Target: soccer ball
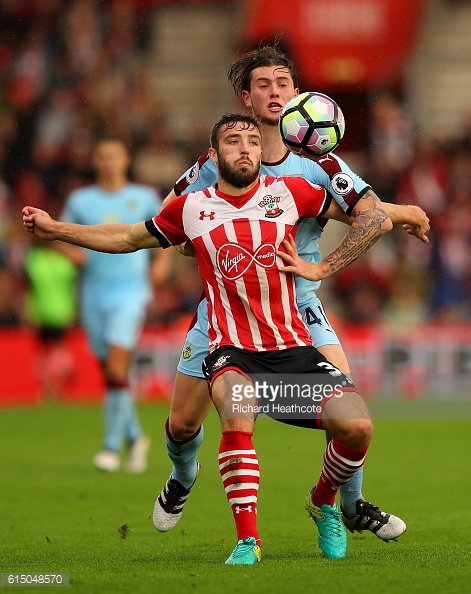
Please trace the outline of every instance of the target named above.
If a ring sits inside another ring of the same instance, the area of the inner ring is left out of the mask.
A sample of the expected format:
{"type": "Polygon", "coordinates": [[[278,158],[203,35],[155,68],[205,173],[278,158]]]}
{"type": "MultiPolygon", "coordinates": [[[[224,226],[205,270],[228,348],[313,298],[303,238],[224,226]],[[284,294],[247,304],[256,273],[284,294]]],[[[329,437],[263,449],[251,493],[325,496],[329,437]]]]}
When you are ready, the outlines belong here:
{"type": "Polygon", "coordinates": [[[343,113],[334,100],[323,94],[315,92],[304,92],[290,100],[285,106],[280,116],[279,127],[283,142],[290,151],[300,156],[312,159],[322,156],[334,150],[339,144],[344,135],[345,125],[343,113]]]}

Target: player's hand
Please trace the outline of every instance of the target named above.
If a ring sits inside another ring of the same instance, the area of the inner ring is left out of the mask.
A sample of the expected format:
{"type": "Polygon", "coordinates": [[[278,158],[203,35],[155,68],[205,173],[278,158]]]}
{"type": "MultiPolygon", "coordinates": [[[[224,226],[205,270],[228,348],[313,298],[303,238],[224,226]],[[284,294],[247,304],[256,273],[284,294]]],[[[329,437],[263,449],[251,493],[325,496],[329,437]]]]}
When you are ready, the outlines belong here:
{"type": "Polygon", "coordinates": [[[426,235],[430,229],[429,219],[425,212],[419,207],[415,206],[410,206],[409,208],[413,209],[415,217],[417,221],[416,224],[404,224],[403,229],[409,234],[416,237],[420,240],[425,243],[429,243],[429,239],[426,235]]]}
{"type": "Polygon", "coordinates": [[[55,239],[53,232],[54,221],[47,212],[37,208],[29,206],[27,206],[22,209],[23,219],[23,224],[27,231],[34,234],[42,239],[51,240],[55,239]]]}
{"type": "Polygon", "coordinates": [[[194,248],[191,242],[187,241],[175,246],[174,246],[178,253],[179,253],[187,257],[195,257],[195,253],[194,248]]]}
{"type": "Polygon", "coordinates": [[[328,263],[323,262],[316,264],[310,263],[299,256],[295,242],[291,234],[289,234],[289,240],[285,239],[282,244],[286,251],[277,251],[276,254],[287,263],[283,266],[278,266],[278,269],[283,272],[290,272],[302,277],[307,280],[314,281],[322,280],[330,276],[330,267],[328,263]]]}

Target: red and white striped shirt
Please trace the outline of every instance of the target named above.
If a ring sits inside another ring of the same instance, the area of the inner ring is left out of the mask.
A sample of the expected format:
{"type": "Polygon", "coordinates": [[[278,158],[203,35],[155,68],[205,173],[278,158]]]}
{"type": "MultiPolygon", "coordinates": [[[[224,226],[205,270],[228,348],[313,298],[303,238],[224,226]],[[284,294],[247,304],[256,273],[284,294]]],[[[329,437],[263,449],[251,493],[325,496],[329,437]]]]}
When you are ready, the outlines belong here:
{"type": "Polygon", "coordinates": [[[224,194],[214,187],[180,196],[173,200],[155,217],[146,223],[148,230],[159,239],[162,246],[177,245],[187,240],[193,244],[208,303],[210,352],[219,347],[230,345],[251,351],[265,351],[312,345],[312,340],[296,306],[294,275],[278,271],[277,265],[284,262],[275,255],[282,242],[290,233],[295,237],[297,223],[300,218],[315,218],[326,211],[330,203],[324,189],[299,178],[275,178],[261,175],[258,184],[243,196],[232,196],[224,194]]]}

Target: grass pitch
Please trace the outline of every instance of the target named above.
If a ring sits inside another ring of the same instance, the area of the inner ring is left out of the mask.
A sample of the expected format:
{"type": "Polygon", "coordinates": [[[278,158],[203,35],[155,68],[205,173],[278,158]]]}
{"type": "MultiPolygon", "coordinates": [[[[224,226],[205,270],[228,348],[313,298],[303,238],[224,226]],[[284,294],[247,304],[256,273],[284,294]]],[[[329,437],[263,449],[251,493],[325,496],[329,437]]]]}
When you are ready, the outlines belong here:
{"type": "MultiPolygon", "coordinates": [[[[155,593],[174,594],[231,592],[283,594],[287,592],[370,593],[462,593],[471,591],[471,520],[469,463],[471,419],[379,419],[365,469],[364,495],[368,500],[404,518],[409,528],[397,543],[385,544],[370,533],[350,535],[347,557],[342,560],[326,560],[317,546],[317,531],[304,510],[304,497],[319,475],[324,444],[324,433],[288,427],[262,417],[257,423],[254,441],[260,458],[259,528],[262,540],[262,562],[254,566],[229,567],[223,564],[236,542],[234,526],[217,467],[217,453],[220,431],[217,416],[212,413],[205,424],[205,438],[199,457],[203,468],[178,526],[166,535],[156,532],[150,519],[154,501],[170,472],[163,441],[163,426],[169,407],[145,405],[140,410],[145,430],[153,439],[149,471],[143,475],[98,473],[90,464],[102,434],[100,407],[46,406],[36,409],[11,409],[0,411],[0,508],[2,512],[0,534],[0,572],[45,573],[69,572],[70,590],[79,593],[155,593]]],[[[28,591],[44,592],[44,588],[28,587],[28,591]]],[[[18,591],[5,586],[4,592],[18,591]]]]}

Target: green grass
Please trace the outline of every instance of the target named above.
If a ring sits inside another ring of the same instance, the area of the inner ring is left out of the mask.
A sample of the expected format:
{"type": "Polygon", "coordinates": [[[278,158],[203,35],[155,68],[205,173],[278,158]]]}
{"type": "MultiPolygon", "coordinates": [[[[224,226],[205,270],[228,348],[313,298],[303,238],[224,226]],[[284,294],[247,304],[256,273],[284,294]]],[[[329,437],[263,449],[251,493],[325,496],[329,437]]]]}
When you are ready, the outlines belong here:
{"type": "MultiPolygon", "coordinates": [[[[317,531],[304,510],[304,497],[319,475],[324,439],[323,433],[293,428],[262,418],[257,423],[255,442],[259,455],[262,476],[258,517],[263,556],[261,564],[248,567],[228,567],[223,564],[236,542],[231,513],[223,491],[217,465],[220,424],[213,413],[207,421],[205,439],[200,454],[202,472],[178,526],[166,535],[155,532],[150,517],[154,501],[170,471],[163,440],[163,425],[169,409],[165,406],[141,406],[141,420],[153,440],[149,470],[145,475],[100,474],[90,464],[101,435],[101,411],[99,407],[45,406],[38,409],[12,409],[0,411],[0,509],[2,513],[0,536],[0,572],[70,572],[70,590],[80,593],[158,593],[185,594],[189,592],[209,594],[235,590],[247,593],[325,592],[368,593],[441,593],[471,591],[471,530],[469,454],[470,419],[379,419],[365,469],[364,495],[385,510],[401,515],[409,527],[398,543],[384,543],[369,533],[349,535],[348,555],[344,560],[325,560],[317,546],[317,531]],[[123,540],[117,529],[126,523],[130,530],[123,540]]],[[[45,591],[34,587],[26,591],[45,591]]]]}

